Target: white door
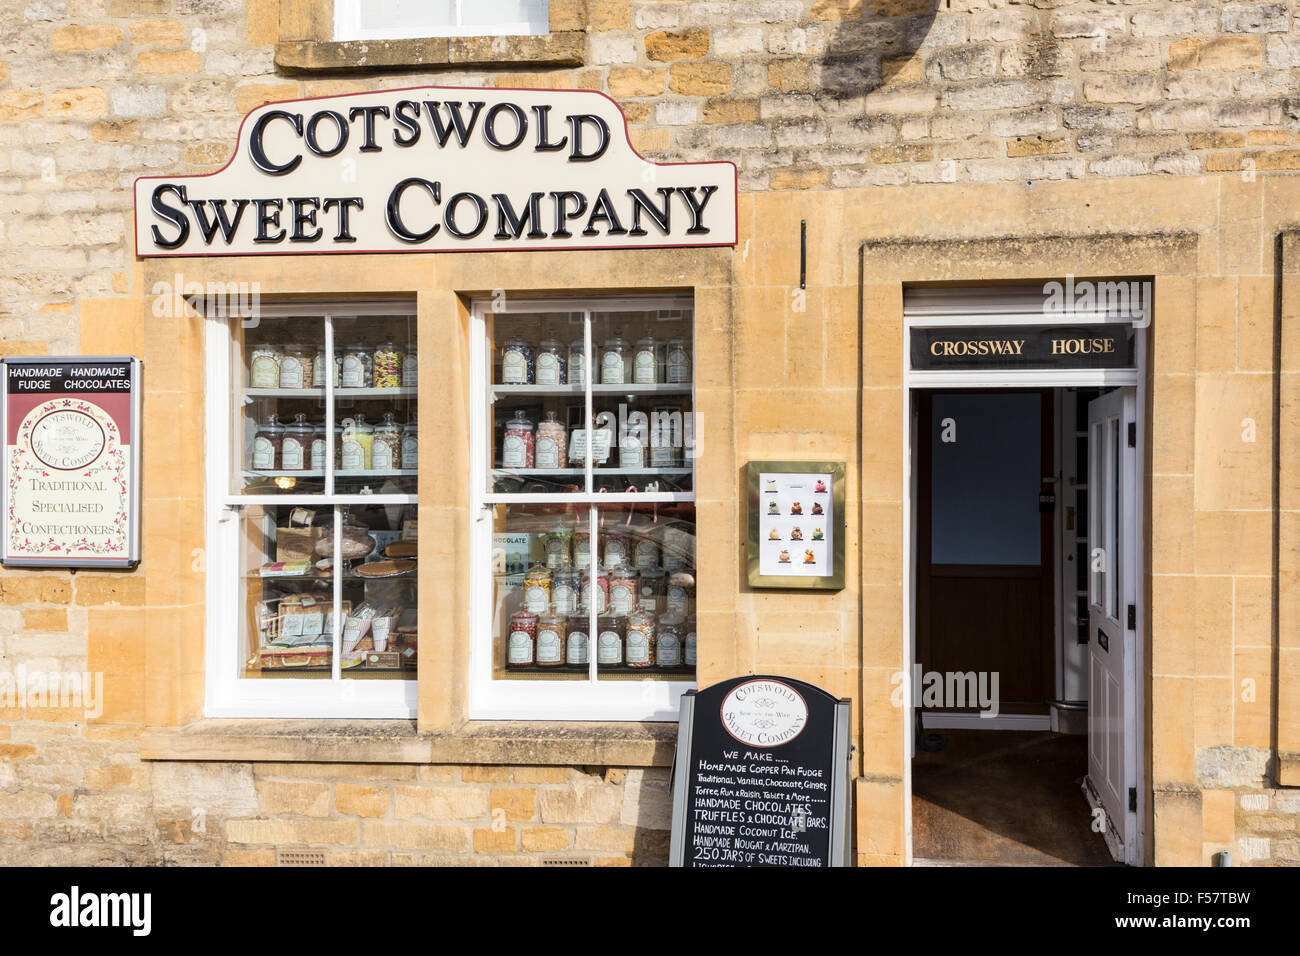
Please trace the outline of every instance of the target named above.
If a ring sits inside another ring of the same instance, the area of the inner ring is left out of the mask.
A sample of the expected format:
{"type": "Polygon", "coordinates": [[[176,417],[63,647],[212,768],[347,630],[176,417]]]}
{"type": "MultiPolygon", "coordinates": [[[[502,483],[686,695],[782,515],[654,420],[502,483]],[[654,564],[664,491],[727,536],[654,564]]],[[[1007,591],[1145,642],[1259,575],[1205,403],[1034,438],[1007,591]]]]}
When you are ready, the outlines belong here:
{"type": "Polygon", "coordinates": [[[1135,389],[1127,387],[1113,390],[1090,403],[1088,408],[1089,642],[1088,782],[1096,819],[1104,825],[1104,835],[1116,861],[1135,862],[1137,825],[1136,798],[1138,742],[1136,738],[1136,636],[1137,450],[1135,446],[1135,389]],[[1096,814],[1098,804],[1105,814],[1096,814]]]}

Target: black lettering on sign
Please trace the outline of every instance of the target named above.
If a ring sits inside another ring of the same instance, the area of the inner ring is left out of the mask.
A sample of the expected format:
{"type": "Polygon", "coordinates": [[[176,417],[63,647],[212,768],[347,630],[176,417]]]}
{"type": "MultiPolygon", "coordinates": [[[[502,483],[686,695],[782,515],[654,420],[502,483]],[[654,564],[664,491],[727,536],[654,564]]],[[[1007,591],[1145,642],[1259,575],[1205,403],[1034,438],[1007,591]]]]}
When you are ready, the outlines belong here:
{"type": "Polygon", "coordinates": [[[1001,326],[958,328],[912,328],[910,335],[911,367],[916,370],[1040,368],[1053,369],[1129,368],[1133,366],[1133,329],[1132,325],[1115,323],[1103,325],[1063,326],[1001,326]]]}
{"type": "Polygon", "coordinates": [[[683,723],[679,735],[674,804],[673,862],[687,867],[826,867],[835,862],[844,846],[847,829],[847,703],[806,682],[784,677],[753,676],[732,679],[690,695],[690,720],[683,723]]]}

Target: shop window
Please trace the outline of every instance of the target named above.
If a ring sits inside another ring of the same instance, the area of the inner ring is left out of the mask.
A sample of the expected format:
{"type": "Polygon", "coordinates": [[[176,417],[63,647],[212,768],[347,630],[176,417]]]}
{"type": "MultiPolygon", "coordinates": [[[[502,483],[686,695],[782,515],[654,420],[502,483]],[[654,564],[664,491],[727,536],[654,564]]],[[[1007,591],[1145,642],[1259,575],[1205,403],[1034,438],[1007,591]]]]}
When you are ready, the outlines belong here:
{"type": "Polygon", "coordinates": [[[471,717],[513,718],[674,720],[679,695],[694,686],[696,651],[693,316],[689,299],[514,300],[507,296],[476,303],[474,311],[474,478],[477,500],[471,717]]]}
{"type": "Polygon", "coordinates": [[[256,318],[210,318],[209,381],[210,488],[214,488],[208,537],[213,553],[208,557],[210,622],[208,713],[214,716],[412,716],[418,644],[416,612],[417,468],[416,330],[413,303],[262,306],[256,318]]]}
{"type": "Polygon", "coordinates": [[[430,38],[437,37],[543,35],[548,33],[548,0],[334,0],[334,39],[338,41],[430,38]]]}

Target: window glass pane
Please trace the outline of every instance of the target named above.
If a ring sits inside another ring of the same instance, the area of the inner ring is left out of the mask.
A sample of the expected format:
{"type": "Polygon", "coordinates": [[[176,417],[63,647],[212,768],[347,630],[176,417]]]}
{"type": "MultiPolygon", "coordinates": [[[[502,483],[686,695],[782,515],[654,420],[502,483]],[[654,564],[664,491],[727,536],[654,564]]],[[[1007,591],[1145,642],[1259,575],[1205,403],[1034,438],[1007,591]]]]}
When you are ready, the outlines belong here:
{"type": "Polygon", "coordinates": [[[416,551],[416,505],[412,504],[339,505],[342,520],[343,554],[342,598],[344,615],[340,653],[341,674],[345,677],[414,679],[418,649],[416,551]],[[373,542],[368,553],[361,553],[373,542]]]}
{"type": "Polygon", "coordinates": [[[597,535],[602,563],[593,572],[601,589],[608,592],[605,612],[598,618],[596,650],[598,678],[614,680],[642,679],[693,680],[695,669],[695,505],[689,502],[638,505],[614,505],[597,507],[597,535]]]}
{"type": "Polygon", "coordinates": [[[592,347],[594,352],[593,409],[598,425],[613,429],[613,447],[605,460],[595,462],[595,490],[610,492],[692,492],[694,457],[692,316],[690,310],[649,310],[645,311],[595,311],[592,316],[592,347]]]}
{"type": "Polygon", "coordinates": [[[1095,558],[1097,550],[1106,548],[1103,532],[1103,517],[1105,503],[1101,496],[1102,462],[1104,458],[1103,427],[1100,422],[1091,426],[1088,493],[1094,506],[1089,509],[1089,536],[1090,600],[1093,605],[1101,606],[1103,599],[1103,590],[1105,571],[1105,560],[1099,561],[1095,558]]]}
{"type": "Polygon", "coordinates": [[[235,466],[231,490],[238,494],[318,494],[324,491],[323,451],[324,429],[324,320],[319,317],[298,318],[265,319],[246,329],[241,323],[234,324],[235,359],[232,364],[236,378],[232,458],[235,466]]]}
{"type": "Polygon", "coordinates": [[[417,445],[416,354],[415,319],[411,316],[364,316],[333,319],[336,374],[334,424],[335,494],[415,494],[417,445]]]}
{"type": "Polygon", "coordinates": [[[286,506],[248,506],[242,510],[241,545],[242,558],[241,573],[242,597],[241,676],[251,678],[263,677],[330,678],[333,655],[333,583],[330,571],[320,566],[327,544],[325,539],[333,519],[333,507],[313,508],[286,506]]]}
{"type": "Polygon", "coordinates": [[[1030,393],[978,394],[934,394],[931,436],[932,456],[932,564],[1037,566],[1041,561],[1040,543],[1041,521],[1037,505],[1041,482],[1040,441],[1040,395],[1030,393]]]}
{"type": "MultiPolygon", "coordinates": [[[[359,24],[362,31],[371,32],[418,26],[447,30],[455,25],[456,0],[361,0],[358,4],[360,12],[359,24]]],[[[483,0],[469,0],[471,6],[483,0]]]]}
{"type": "MultiPolygon", "coordinates": [[[[589,506],[509,505],[497,505],[493,513],[492,562],[493,583],[492,670],[495,679],[587,679],[590,665],[589,641],[592,592],[590,575],[589,506]]],[[[606,610],[607,585],[595,596],[597,614],[606,610]]]]}
{"type": "MultiPolygon", "coordinates": [[[[540,312],[523,314],[489,314],[487,326],[490,361],[488,399],[493,427],[489,467],[489,490],[501,493],[543,494],[584,492],[586,444],[584,370],[588,365],[584,350],[584,315],[580,312],[540,312]]],[[[609,458],[611,429],[597,427],[593,447],[599,462],[609,458]]]]}
{"type": "Polygon", "coordinates": [[[342,619],[340,665],[343,676],[413,679],[417,657],[415,551],[415,505],[395,505],[306,507],[285,505],[245,507],[242,520],[243,592],[242,677],[331,678],[336,620],[342,619]],[[339,608],[334,608],[335,516],[339,518],[343,576],[339,608]]]}
{"type": "Polygon", "coordinates": [[[1121,459],[1120,442],[1120,422],[1116,418],[1109,423],[1111,434],[1111,500],[1109,505],[1111,513],[1111,524],[1108,543],[1109,553],[1108,569],[1110,574],[1110,594],[1109,605],[1111,616],[1116,618],[1120,616],[1118,589],[1121,569],[1120,562],[1120,540],[1119,529],[1121,509],[1120,463],[1121,459]]]}
{"type": "Polygon", "coordinates": [[[485,33],[503,27],[513,27],[527,34],[546,34],[549,29],[547,0],[462,0],[460,21],[465,33],[485,33]]]}

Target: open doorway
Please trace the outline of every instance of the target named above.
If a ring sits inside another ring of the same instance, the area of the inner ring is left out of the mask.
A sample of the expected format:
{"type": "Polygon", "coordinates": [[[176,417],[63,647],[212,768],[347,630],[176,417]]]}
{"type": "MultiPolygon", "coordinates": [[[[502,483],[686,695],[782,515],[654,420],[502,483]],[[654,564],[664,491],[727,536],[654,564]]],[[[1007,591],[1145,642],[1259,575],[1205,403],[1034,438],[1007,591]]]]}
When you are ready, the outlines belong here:
{"type": "Polygon", "coordinates": [[[912,640],[913,763],[911,769],[911,850],[915,863],[1098,865],[1135,861],[1138,758],[1135,667],[1138,515],[1135,387],[1036,387],[913,388],[911,392],[912,640]]]}

